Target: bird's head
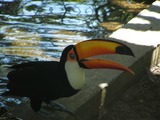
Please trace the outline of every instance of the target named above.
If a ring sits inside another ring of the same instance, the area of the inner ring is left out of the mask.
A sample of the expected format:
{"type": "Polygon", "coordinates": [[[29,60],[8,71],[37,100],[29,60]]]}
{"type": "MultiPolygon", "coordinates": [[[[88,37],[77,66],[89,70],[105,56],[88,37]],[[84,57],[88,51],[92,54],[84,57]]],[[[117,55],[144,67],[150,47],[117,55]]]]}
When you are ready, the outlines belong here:
{"type": "MultiPolygon", "coordinates": [[[[127,46],[121,43],[109,40],[93,39],[95,40],[89,40],[80,42],[75,45],[71,45],[65,48],[62,54],[61,61],[59,62],[63,62],[65,65],[65,69],[67,73],[68,79],[71,81],[75,81],[69,79],[76,79],[79,77],[84,77],[82,68],[89,69],[96,69],[100,68],[109,69],[116,69],[130,72],[130,73],[134,74],[134,72],[129,68],[118,63],[117,63],[110,60],[94,59],[89,57],[91,57],[99,55],[110,54],[118,54],[134,56],[134,55],[131,49],[127,46]]],[[[79,85],[80,83],[77,84],[77,80],[75,85],[79,85]]],[[[84,78],[79,78],[82,79],[84,78]]],[[[78,89],[77,87],[76,89],[78,89]]]]}
{"type": "Polygon", "coordinates": [[[102,68],[115,69],[127,71],[133,74],[135,73],[130,69],[129,68],[119,64],[110,60],[94,59],[89,58],[97,55],[112,54],[118,54],[134,56],[134,55],[131,49],[127,46],[121,43],[109,40],[95,39],[96,40],[91,40],[83,41],[75,45],[71,45],[65,48],[62,54],[61,61],[61,62],[65,62],[67,61],[71,63],[73,62],[77,62],[81,68],[92,69],[102,68]]]}

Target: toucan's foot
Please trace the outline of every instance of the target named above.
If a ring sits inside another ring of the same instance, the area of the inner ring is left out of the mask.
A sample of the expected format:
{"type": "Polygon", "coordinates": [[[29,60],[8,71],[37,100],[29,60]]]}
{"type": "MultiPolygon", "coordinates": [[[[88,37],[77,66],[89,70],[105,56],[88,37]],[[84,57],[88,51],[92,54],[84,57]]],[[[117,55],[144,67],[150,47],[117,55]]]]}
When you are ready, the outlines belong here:
{"type": "Polygon", "coordinates": [[[66,108],[62,105],[52,101],[47,103],[51,108],[53,110],[64,112],[69,114],[75,116],[75,113],[74,113],[66,108]]]}
{"type": "Polygon", "coordinates": [[[54,118],[55,116],[53,112],[51,112],[48,110],[44,108],[43,110],[43,108],[41,109],[40,110],[38,113],[46,117],[50,118],[54,118]]]}
{"type": "Polygon", "coordinates": [[[81,120],[76,114],[71,111],[67,109],[62,105],[55,102],[47,102],[47,106],[42,106],[41,110],[39,112],[41,115],[42,113],[44,117],[45,116],[49,118],[53,118],[52,119],[56,117],[57,117],[54,113],[54,111],[58,111],[66,113],[70,115],[76,120],[81,120]]]}

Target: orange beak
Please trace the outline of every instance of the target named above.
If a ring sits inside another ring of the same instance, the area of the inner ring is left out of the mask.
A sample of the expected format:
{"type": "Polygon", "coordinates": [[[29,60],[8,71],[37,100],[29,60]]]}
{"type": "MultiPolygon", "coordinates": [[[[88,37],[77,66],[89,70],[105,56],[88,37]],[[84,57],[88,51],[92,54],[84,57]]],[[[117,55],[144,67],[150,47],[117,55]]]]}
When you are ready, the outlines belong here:
{"type": "Polygon", "coordinates": [[[81,42],[75,45],[74,50],[77,57],[77,60],[80,66],[80,67],[88,69],[106,68],[110,69],[114,69],[126,71],[131,72],[129,73],[134,74],[134,72],[132,70],[125,66],[119,64],[110,60],[92,59],[85,59],[94,56],[106,54],[118,54],[134,56],[134,55],[131,49],[125,45],[121,43],[109,40],[104,40],[96,39],[94,40],[89,40],[81,42]]]}

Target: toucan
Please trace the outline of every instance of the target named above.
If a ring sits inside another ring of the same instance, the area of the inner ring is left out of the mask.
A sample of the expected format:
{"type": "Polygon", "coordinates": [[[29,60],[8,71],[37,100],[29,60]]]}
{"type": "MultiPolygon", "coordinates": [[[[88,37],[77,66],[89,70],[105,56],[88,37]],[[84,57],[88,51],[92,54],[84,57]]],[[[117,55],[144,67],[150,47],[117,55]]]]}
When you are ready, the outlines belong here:
{"type": "Polygon", "coordinates": [[[9,89],[1,95],[8,96],[12,96],[29,97],[30,101],[31,108],[35,111],[39,111],[41,107],[42,102],[47,102],[53,101],[60,98],[72,96],[78,92],[85,84],[85,76],[84,69],[96,69],[101,68],[116,69],[130,72],[130,73],[134,74],[134,72],[129,68],[119,64],[110,60],[104,60],[100,59],[92,58],[94,56],[106,54],[118,54],[134,56],[134,54],[130,48],[122,43],[110,40],[98,39],[94,39],[92,40],[88,40],[80,42],[74,45],[70,45],[66,47],[63,51],[59,62],[57,61],[40,61],[30,62],[13,65],[8,67],[8,72],[7,74],[8,82],[6,86],[9,89]]]}

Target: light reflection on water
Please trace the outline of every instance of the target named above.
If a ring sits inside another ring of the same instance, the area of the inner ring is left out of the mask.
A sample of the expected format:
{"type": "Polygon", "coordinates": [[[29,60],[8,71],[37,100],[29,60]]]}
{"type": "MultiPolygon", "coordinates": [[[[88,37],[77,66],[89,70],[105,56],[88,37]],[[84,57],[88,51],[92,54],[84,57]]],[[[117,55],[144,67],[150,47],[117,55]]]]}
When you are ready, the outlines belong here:
{"type": "MultiPolygon", "coordinates": [[[[13,55],[23,56],[31,57],[31,59],[40,57],[45,60],[48,60],[48,58],[59,58],[64,47],[70,44],[74,44],[83,40],[90,39],[84,34],[93,30],[86,24],[88,17],[91,17],[93,13],[93,7],[94,7],[92,2],[86,2],[82,3],[76,2],[64,2],[42,1],[44,2],[38,1],[29,1],[31,2],[22,1],[20,4],[23,8],[17,12],[18,16],[6,14],[0,14],[3,18],[0,26],[1,28],[0,33],[3,37],[0,41],[0,45],[2,45],[0,49],[0,53],[7,55],[12,55],[13,59],[14,59],[13,55]]],[[[16,61],[22,61],[21,60],[16,61]]]]}

